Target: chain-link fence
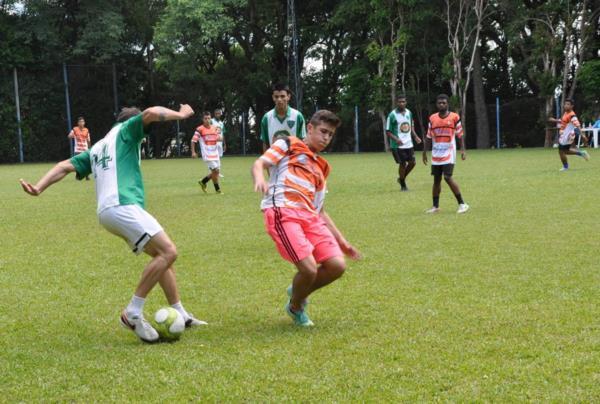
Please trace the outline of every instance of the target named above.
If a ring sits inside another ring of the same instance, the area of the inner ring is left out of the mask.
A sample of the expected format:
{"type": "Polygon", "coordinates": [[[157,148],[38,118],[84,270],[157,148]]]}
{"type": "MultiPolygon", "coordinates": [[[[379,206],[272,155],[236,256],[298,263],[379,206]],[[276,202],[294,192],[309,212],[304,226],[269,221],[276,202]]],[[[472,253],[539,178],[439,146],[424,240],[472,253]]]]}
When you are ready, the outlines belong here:
{"type": "MultiPolygon", "coordinates": [[[[121,106],[139,103],[141,98],[130,102],[119,95],[124,82],[131,86],[131,81],[113,65],[60,65],[49,69],[39,70],[16,70],[20,116],[20,141],[17,117],[15,71],[0,71],[3,79],[0,85],[0,163],[12,163],[20,161],[21,154],[25,162],[54,161],[70,157],[72,150],[67,134],[81,115],[85,118],[93,143],[103,137],[114,124],[115,115],[121,106]]],[[[500,126],[499,142],[501,147],[536,147],[544,145],[545,133],[549,125],[541,119],[544,106],[544,99],[530,97],[504,102],[500,100],[498,110],[495,104],[486,105],[489,130],[489,146],[495,147],[497,143],[497,118],[500,126]]],[[[365,106],[351,106],[332,108],[342,119],[342,123],[329,150],[335,152],[372,152],[385,150],[383,129],[385,120],[379,113],[365,106]]],[[[150,128],[147,140],[142,147],[146,158],[166,158],[190,155],[190,142],[195,128],[201,124],[202,111],[198,109],[194,117],[185,121],[154,124],[150,128]]],[[[262,150],[258,134],[260,118],[265,111],[254,113],[249,107],[243,111],[231,111],[225,106],[224,116],[226,145],[226,155],[256,154],[262,150]]],[[[474,104],[468,104],[466,128],[468,148],[477,148],[477,134],[474,104]]],[[[434,110],[433,99],[427,109],[416,110],[409,102],[408,108],[412,110],[418,134],[423,135],[427,125],[427,118],[434,110]]],[[[308,121],[315,108],[302,111],[308,121]]],[[[168,101],[166,106],[177,110],[179,103],[168,101]]]]}

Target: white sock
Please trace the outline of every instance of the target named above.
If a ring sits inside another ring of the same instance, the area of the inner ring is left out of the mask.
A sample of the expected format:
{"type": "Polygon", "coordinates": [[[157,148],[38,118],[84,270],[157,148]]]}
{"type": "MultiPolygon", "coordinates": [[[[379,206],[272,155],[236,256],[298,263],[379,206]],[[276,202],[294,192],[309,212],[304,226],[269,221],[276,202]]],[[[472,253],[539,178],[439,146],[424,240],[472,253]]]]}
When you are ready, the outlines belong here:
{"type": "Polygon", "coordinates": [[[182,305],[180,301],[170,306],[179,312],[185,320],[186,320],[191,317],[187,312],[182,305]]]}
{"type": "Polygon", "coordinates": [[[142,298],[135,295],[134,294],[129,304],[126,309],[127,316],[138,317],[143,315],[143,307],[145,302],[145,298],[142,298]]]}

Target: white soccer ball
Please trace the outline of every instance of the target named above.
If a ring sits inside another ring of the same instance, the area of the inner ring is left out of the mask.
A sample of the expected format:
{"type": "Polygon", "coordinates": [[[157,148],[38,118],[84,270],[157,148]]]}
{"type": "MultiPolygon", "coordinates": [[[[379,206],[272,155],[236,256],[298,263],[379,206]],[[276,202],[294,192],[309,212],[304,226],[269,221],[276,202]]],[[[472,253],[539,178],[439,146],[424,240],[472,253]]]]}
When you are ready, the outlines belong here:
{"type": "Polygon", "coordinates": [[[185,322],[182,315],[178,311],[171,307],[160,308],[154,315],[155,327],[162,339],[168,341],[174,341],[179,339],[185,329],[185,322]]]}

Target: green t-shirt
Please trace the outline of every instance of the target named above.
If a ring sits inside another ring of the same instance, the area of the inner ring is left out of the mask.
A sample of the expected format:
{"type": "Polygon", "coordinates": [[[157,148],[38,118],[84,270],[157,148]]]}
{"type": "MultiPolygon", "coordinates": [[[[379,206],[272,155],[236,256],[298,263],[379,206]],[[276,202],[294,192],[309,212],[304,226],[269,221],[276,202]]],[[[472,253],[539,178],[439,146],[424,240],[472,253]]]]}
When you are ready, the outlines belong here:
{"type": "Polygon", "coordinates": [[[124,122],[116,124],[106,136],[85,152],[73,157],[70,161],[74,165],[79,179],[93,172],[96,182],[96,191],[98,206],[98,213],[109,207],[120,205],[136,204],[143,208],[145,203],[145,198],[143,180],[140,168],[141,157],[140,152],[140,145],[145,135],[141,113],[124,122]]]}
{"type": "Polygon", "coordinates": [[[412,138],[413,119],[411,111],[406,108],[403,113],[396,108],[388,114],[386,125],[386,132],[390,132],[401,140],[402,145],[398,144],[393,138],[390,138],[390,147],[394,149],[396,148],[407,149],[413,147],[412,138]]]}
{"type": "Polygon", "coordinates": [[[290,107],[287,108],[286,115],[282,120],[278,117],[275,108],[265,114],[262,119],[260,126],[261,140],[266,144],[270,146],[273,142],[279,138],[289,136],[295,136],[301,139],[305,138],[306,132],[305,123],[303,115],[298,111],[290,107]]]}

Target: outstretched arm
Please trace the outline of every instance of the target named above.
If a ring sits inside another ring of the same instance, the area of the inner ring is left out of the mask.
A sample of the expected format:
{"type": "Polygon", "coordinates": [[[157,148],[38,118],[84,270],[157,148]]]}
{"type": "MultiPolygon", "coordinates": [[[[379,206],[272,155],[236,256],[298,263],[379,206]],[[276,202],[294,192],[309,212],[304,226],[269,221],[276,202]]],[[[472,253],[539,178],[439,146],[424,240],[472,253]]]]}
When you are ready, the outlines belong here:
{"type": "Polygon", "coordinates": [[[187,104],[181,104],[179,111],[175,111],[164,107],[158,106],[150,107],[143,111],[142,115],[143,125],[146,126],[153,122],[159,122],[175,120],[179,120],[186,119],[194,114],[193,109],[187,104]]]}
{"type": "Polygon", "coordinates": [[[265,180],[264,176],[263,171],[272,165],[263,160],[259,158],[255,162],[252,167],[251,173],[253,178],[254,186],[254,191],[263,193],[263,194],[267,193],[268,189],[268,185],[265,180]]]}
{"type": "Polygon", "coordinates": [[[345,254],[352,259],[357,260],[362,258],[360,251],[350,244],[336,226],[332,219],[329,216],[323,208],[320,213],[321,218],[324,220],[327,226],[334,236],[343,252],[345,254]]]}
{"type": "Polygon", "coordinates": [[[58,163],[41,178],[35,186],[22,179],[19,180],[24,191],[30,195],[37,196],[43,192],[47,188],[51,185],[63,179],[68,174],[75,171],[75,168],[69,160],[65,160],[58,163]]]}

